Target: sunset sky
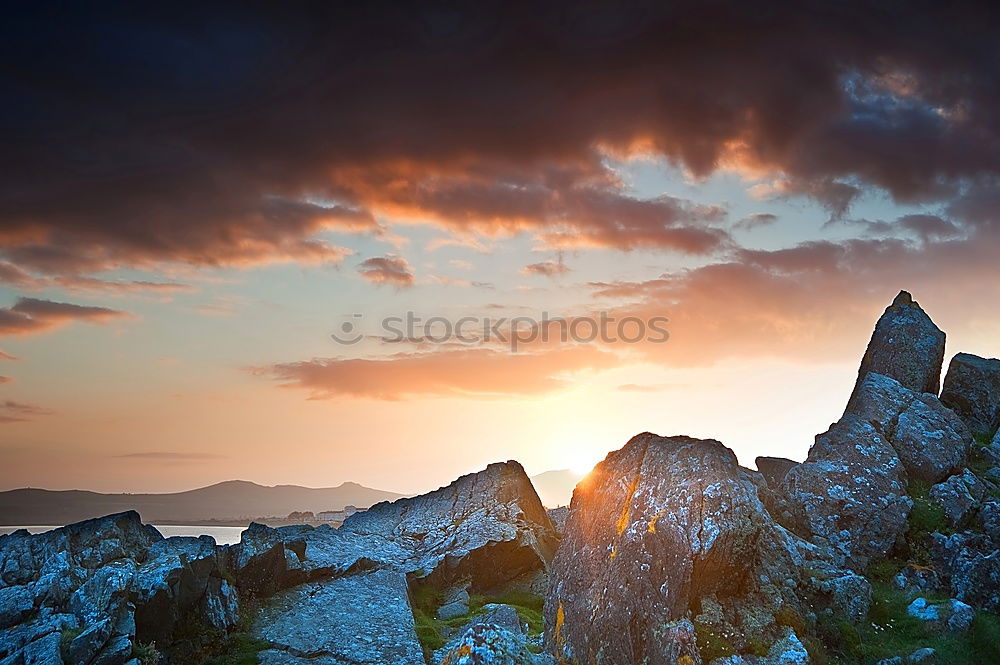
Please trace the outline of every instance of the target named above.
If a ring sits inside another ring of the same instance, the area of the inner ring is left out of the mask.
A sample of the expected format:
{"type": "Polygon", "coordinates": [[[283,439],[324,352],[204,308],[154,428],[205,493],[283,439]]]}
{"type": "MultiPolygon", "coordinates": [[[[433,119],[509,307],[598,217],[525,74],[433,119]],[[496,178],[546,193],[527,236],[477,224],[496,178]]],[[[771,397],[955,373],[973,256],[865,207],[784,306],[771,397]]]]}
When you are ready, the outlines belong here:
{"type": "Polygon", "coordinates": [[[99,13],[86,3],[54,9],[26,3],[0,25],[0,351],[0,490],[26,486],[107,491],[176,491],[229,479],[326,487],[348,481],[400,492],[426,491],[495,460],[518,459],[529,472],[588,467],[639,431],[718,438],[751,467],[757,454],[804,458],[813,437],[841,415],[873,324],[900,289],[908,289],[948,335],[947,359],[958,351],[1000,356],[1000,55],[994,16],[959,2],[942,9],[890,2],[863,13],[844,3],[687,3],[686,8],[624,10],[616,2],[518,10],[499,2],[415,11],[384,6],[217,10],[135,4],[99,13]],[[380,319],[411,311],[423,317],[629,316],[669,318],[667,343],[529,343],[516,353],[495,342],[439,344],[381,339],[380,319]],[[347,322],[367,337],[353,346],[332,340],[347,322]]]}

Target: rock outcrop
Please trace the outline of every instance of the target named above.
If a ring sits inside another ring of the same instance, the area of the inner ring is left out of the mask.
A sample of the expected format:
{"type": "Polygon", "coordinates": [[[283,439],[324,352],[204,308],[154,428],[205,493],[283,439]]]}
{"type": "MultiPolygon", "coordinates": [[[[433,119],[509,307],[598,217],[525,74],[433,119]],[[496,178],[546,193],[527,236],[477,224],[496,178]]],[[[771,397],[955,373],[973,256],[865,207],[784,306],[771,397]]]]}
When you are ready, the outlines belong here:
{"type": "Polygon", "coordinates": [[[0,537],[0,665],[150,665],[202,664],[209,645],[240,626],[264,665],[621,665],[801,665],[826,660],[823,639],[850,653],[850,662],[929,663],[936,653],[922,644],[887,648],[871,644],[899,618],[952,640],[980,640],[992,630],[979,613],[1000,611],[1000,433],[986,446],[999,421],[998,362],[960,353],[952,362],[941,399],[936,398],[945,336],[904,291],[879,319],[844,416],[816,439],[804,462],[760,456],[756,471],[740,466],[734,453],[718,441],[640,434],[608,456],[577,487],[570,507],[546,512],[519,463],[499,463],[421,496],[380,504],[347,519],[341,528],[251,524],[237,545],[218,547],[211,538],[164,538],[132,511],[33,535],[22,532],[0,537]],[[539,599],[524,595],[544,593],[544,636],[537,635],[539,599]]]}
{"type": "Polygon", "coordinates": [[[962,420],[931,394],[913,392],[891,377],[870,372],[859,386],[843,418],[827,432],[818,436],[805,462],[785,473],[781,505],[787,512],[782,519],[799,533],[823,545],[828,545],[844,564],[860,572],[872,561],[886,555],[906,528],[912,501],[907,494],[911,481],[920,481],[926,486],[936,483],[963,469],[969,455],[973,437],[962,420]]]}
{"type": "Polygon", "coordinates": [[[1000,359],[985,359],[968,353],[959,353],[951,360],[940,398],[943,403],[962,417],[974,434],[984,437],[993,436],[1000,427],[1000,359]]]}
{"type": "Polygon", "coordinates": [[[349,518],[341,528],[294,526],[275,529],[253,524],[230,554],[240,586],[266,599],[252,629],[255,636],[274,645],[260,655],[262,665],[334,664],[424,663],[423,654],[417,638],[408,593],[408,579],[455,590],[440,619],[454,618],[468,612],[469,591],[481,592],[499,589],[545,573],[559,540],[526,474],[517,462],[508,462],[462,477],[446,487],[424,495],[381,504],[349,518]]]}
{"type": "Polygon", "coordinates": [[[445,487],[425,495],[378,504],[347,519],[340,531],[386,539],[409,553],[400,566],[445,588],[469,581],[472,591],[491,591],[520,577],[544,571],[554,555],[559,539],[548,516],[521,465],[513,461],[489,465],[484,471],[464,476],[445,487]]]}
{"type": "Polygon", "coordinates": [[[309,582],[276,594],[256,618],[253,628],[254,636],[271,643],[271,648],[260,653],[260,665],[384,665],[389,663],[401,665],[424,665],[423,654],[414,630],[414,621],[408,598],[406,577],[400,572],[382,569],[320,582],[309,582]]]}
{"type": "Polygon", "coordinates": [[[520,464],[509,462],[463,477],[436,492],[375,507],[350,519],[344,528],[297,526],[277,528],[252,523],[235,546],[218,547],[211,538],[165,538],[133,512],[93,520],[36,535],[20,532],[0,539],[0,664],[62,663],[62,652],[77,665],[126,665],[137,645],[154,643],[167,663],[195,662],[207,641],[223,636],[239,620],[241,596],[261,605],[251,632],[272,645],[261,655],[262,663],[424,663],[409,599],[408,578],[450,585],[465,592],[464,612],[468,612],[468,588],[480,592],[543,579],[559,538],[520,464]]]}
{"type": "Polygon", "coordinates": [[[987,496],[987,490],[983,481],[978,478],[966,468],[963,473],[952,476],[945,481],[931,487],[929,494],[931,499],[940,505],[951,528],[959,528],[971,519],[973,513],[987,496]]]}
{"type": "Polygon", "coordinates": [[[785,458],[760,456],[755,459],[756,468],[761,474],[769,488],[780,488],[788,471],[798,465],[798,462],[785,458]]]}
{"type": "Polygon", "coordinates": [[[237,621],[239,610],[235,591],[222,577],[217,547],[211,538],[164,538],[153,527],[143,524],[136,512],[125,512],[34,535],[22,531],[0,539],[0,663],[62,663],[59,647],[64,631],[75,635],[68,645],[67,655],[74,664],[123,665],[132,659],[133,645],[157,641],[175,655],[194,648],[189,640],[176,638],[175,631],[181,620],[201,622],[222,633],[237,621]]]}
{"type": "Polygon", "coordinates": [[[921,481],[928,485],[936,483],[963,468],[968,458],[973,441],[971,433],[961,418],[944,406],[934,395],[912,392],[890,377],[871,372],[863,382],[847,414],[869,422],[881,433],[896,452],[907,471],[908,479],[921,481]]]}
{"type": "Polygon", "coordinates": [[[859,571],[864,569],[872,559],[886,554],[906,527],[912,500],[906,495],[907,479],[902,462],[886,438],[871,422],[849,414],[826,432],[817,436],[805,462],[789,471],[784,480],[784,489],[789,514],[784,518],[795,531],[817,543],[829,547],[840,563],[859,571]]]}
{"type": "Polygon", "coordinates": [[[273,528],[253,522],[241,535],[241,542],[230,548],[230,563],[240,587],[258,597],[267,597],[279,591],[305,582],[336,577],[362,570],[389,567],[409,572],[405,563],[412,553],[396,543],[381,536],[351,533],[325,526],[316,527],[301,525],[273,528]]]}
{"type": "Polygon", "coordinates": [[[773,614],[783,607],[798,614],[804,599],[823,595],[840,609],[864,600],[867,583],[854,574],[836,569],[818,548],[792,535],[770,517],[732,451],[716,441],[679,437],[667,438],[642,433],[601,462],[575,492],[562,543],[552,567],[550,587],[545,606],[546,642],[560,662],[608,664],[639,662],[665,664],[701,662],[696,633],[702,629],[719,631],[737,652],[759,639],[773,644],[783,636],[773,614]]]}
{"type": "Polygon", "coordinates": [[[934,532],[930,537],[931,555],[935,570],[939,572],[946,587],[954,597],[975,607],[993,611],[1000,609],[1000,547],[986,535],[966,531],[949,535],[934,532]]]}
{"type": "Polygon", "coordinates": [[[906,291],[901,291],[879,319],[862,360],[855,386],[848,404],[849,411],[867,375],[873,372],[892,377],[905,387],[918,393],[931,393],[936,395],[939,391],[941,371],[944,357],[945,335],[906,291]]]}
{"type": "Polygon", "coordinates": [[[514,608],[501,604],[484,606],[481,614],[457,630],[454,638],[434,653],[431,660],[434,665],[539,665],[556,664],[549,656],[533,654],[529,648],[527,630],[514,608]]]}

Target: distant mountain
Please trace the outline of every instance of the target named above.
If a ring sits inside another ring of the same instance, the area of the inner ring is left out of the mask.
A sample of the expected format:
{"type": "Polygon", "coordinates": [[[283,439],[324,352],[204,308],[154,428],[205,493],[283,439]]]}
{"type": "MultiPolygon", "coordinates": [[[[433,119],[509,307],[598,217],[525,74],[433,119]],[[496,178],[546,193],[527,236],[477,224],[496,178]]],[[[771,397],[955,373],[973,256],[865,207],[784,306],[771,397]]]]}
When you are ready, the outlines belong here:
{"type": "Polygon", "coordinates": [[[268,516],[285,516],[294,511],[318,511],[339,510],[350,504],[363,509],[381,501],[392,501],[404,495],[370,488],[350,482],[331,488],[310,488],[292,485],[264,486],[246,481],[228,481],[206,487],[178,493],[158,494],[105,494],[81,490],[55,491],[29,488],[0,492],[0,525],[60,525],[132,509],[138,511],[145,522],[200,522],[208,520],[237,520],[268,516]]]}
{"type": "Polygon", "coordinates": [[[553,508],[569,504],[572,498],[573,491],[577,483],[582,479],[582,475],[569,469],[548,471],[531,477],[532,482],[540,499],[545,507],[553,508]]]}

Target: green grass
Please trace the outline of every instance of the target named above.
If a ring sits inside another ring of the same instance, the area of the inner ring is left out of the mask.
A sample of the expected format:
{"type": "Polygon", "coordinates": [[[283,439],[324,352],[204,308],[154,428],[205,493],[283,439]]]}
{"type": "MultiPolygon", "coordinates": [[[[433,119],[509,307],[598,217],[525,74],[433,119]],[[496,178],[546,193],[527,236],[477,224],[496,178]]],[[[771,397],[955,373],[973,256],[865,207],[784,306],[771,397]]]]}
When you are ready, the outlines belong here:
{"type": "Polygon", "coordinates": [[[908,529],[905,537],[908,548],[907,557],[912,562],[925,566],[930,564],[930,556],[927,546],[928,537],[930,533],[937,532],[948,534],[952,533],[942,506],[929,497],[929,486],[924,482],[913,480],[909,486],[909,494],[913,501],[913,507],[908,518],[908,529]]]}
{"type": "Polygon", "coordinates": [[[59,647],[63,662],[69,662],[69,649],[73,640],[83,632],[83,630],[79,628],[66,628],[61,631],[59,647]]]}
{"type": "Polygon", "coordinates": [[[486,604],[503,604],[511,606],[517,613],[520,619],[528,625],[528,631],[531,636],[540,634],[544,627],[543,611],[544,601],[543,597],[525,592],[508,592],[500,595],[476,595],[470,596],[470,610],[474,614],[486,604]]]}
{"type": "MultiPolygon", "coordinates": [[[[975,475],[981,478],[986,478],[986,472],[994,467],[987,460],[981,451],[992,443],[992,436],[976,435],[974,438],[974,443],[972,447],[967,466],[975,475]]],[[[991,483],[986,483],[992,498],[1000,498],[1000,489],[995,489],[991,483]]]]}
{"type": "Polygon", "coordinates": [[[728,639],[723,635],[719,633],[715,627],[695,622],[695,632],[698,649],[703,661],[707,663],[717,658],[722,658],[736,654],[736,650],[728,639]]]}
{"type": "Polygon", "coordinates": [[[468,614],[446,620],[437,619],[437,612],[444,602],[443,591],[428,583],[418,582],[411,585],[410,598],[417,636],[423,648],[425,655],[429,657],[432,652],[443,647],[447,640],[445,633],[461,628],[473,618],[483,613],[484,606],[490,604],[509,604],[517,613],[520,619],[528,625],[529,634],[534,635],[540,634],[543,629],[543,611],[544,599],[537,595],[521,592],[509,592],[497,595],[471,594],[468,614]]]}
{"type": "Polygon", "coordinates": [[[132,657],[138,659],[142,665],[158,665],[160,658],[160,654],[156,648],[155,643],[134,643],[132,650],[132,657]]]}
{"type": "MultiPolygon", "coordinates": [[[[909,598],[892,584],[891,579],[901,562],[897,560],[890,560],[872,566],[867,573],[874,591],[867,622],[857,626],[839,619],[821,617],[817,629],[820,644],[806,643],[815,664],[842,663],[846,665],[869,665],[881,659],[907,655],[920,648],[929,647],[937,650],[937,665],[983,665],[1000,663],[1000,619],[997,615],[981,612],[977,614],[972,626],[966,633],[956,634],[934,629],[927,623],[908,615],[909,598]]],[[[942,595],[924,594],[930,602],[944,602],[948,598],[942,595]]]]}
{"type": "Polygon", "coordinates": [[[259,661],[258,653],[270,647],[269,642],[254,637],[246,633],[232,633],[226,638],[219,653],[206,661],[204,665],[256,665],[259,661]]]}

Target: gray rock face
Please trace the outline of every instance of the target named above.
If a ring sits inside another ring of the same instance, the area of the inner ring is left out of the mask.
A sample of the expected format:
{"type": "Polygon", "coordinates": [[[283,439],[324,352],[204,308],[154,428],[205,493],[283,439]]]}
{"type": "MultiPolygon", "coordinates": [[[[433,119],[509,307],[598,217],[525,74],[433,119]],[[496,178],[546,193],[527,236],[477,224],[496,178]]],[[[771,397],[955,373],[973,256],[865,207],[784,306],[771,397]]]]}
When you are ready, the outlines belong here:
{"type": "Polygon", "coordinates": [[[546,603],[547,636],[558,657],[573,663],[667,662],[672,645],[661,642],[659,628],[681,618],[692,599],[718,591],[723,584],[738,586],[748,575],[763,512],[753,486],[741,480],[735,455],[718,442],[685,438],[666,439],[643,433],[599,464],[575,493],[563,540],[552,569],[550,593],[546,603]]]}
{"type": "Polygon", "coordinates": [[[870,561],[886,554],[906,527],[912,501],[906,494],[907,478],[902,462],[884,435],[869,422],[848,414],[827,432],[818,436],[805,461],[786,474],[783,491],[795,530],[821,544],[828,545],[840,563],[860,572],[870,561]]]}
{"type": "Polygon", "coordinates": [[[755,459],[756,468],[762,475],[768,487],[773,488],[781,487],[782,482],[787,472],[791,469],[798,465],[798,462],[785,458],[760,456],[755,459]]]}
{"type": "Polygon", "coordinates": [[[455,637],[433,654],[432,662],[436,665],[530,665],[536,660],[529,650],[525,628],[514,609],[507,605],[489,605],[484,607],[484,613],[469,622],[458,630],[455,637]]]}
{"type": "Polygon", "coordinates": [[[974,510],[977,509],[986,496],[987,491],[984,483],[967,469],[961,474],[956,475],[930,488],[930,498],[937,502],[943,509],[950,525],[954,528],[962,525],[970,518],[974,510]]]}
{"type": "Polygon", "coordinates": [[[907,292],[901,291],[879,319],[861,363],[856,383],[848,404],[848,411],[853,410],[852,403],[868,373],[878,373],[894,378],[905,387],[915,392],[937,394],[940,387],[940,378],[944,355],[945,333],[940,330],[907,292]]]}
{"type": "Polygon", "coordinates": [[[766,657],[758,665],[809,665],[810,659],[808,652],[793,630],[789,628],[781,640],[772,645],[766,657]]]}
{"type": "Polygon", "coordinates": [[[167,645],[179,621],[196,608],[200,608],[206,614],[211,614],[210,623],[220,623],[216,628],[223,631],[238,620],[238,601],[229,583],[221,579],[217,545],[211,537],[204,536],[199,538],[176,537],[157,542],[147,550],[146,560],[135,572],[131,588],[136,607],[135,618],[138,633],[147,641],[167,645]]]}
{"type": "Polygon", "coordinates": [[[267,597],[278,591],[308,581],[335,577],[360,570],[387,567],[399,568],[410,572],[405,563],[413,554],[395,542],[378,535],[360,534],[324,526],[316,527],[301,525],[273,528],[253,522],[241,535],[241,542],[230,548],[230,559],[240,587],[260,597],[267,597]]]}
{"type": "Polygon", "coordinates": [[[405,575],[389,570],[377,570],[320,582],[309,582],[276,594],[257,617],[253,629],[255,636],[273,643],[274,648],[261,654],[261,663],[350,663],[356,665],[424,665],[423,653],[414,631],[414,622],[408,599],[408,590],[405,575]]]}
{"type": "Polygon", "coordinates": [[[978,514],[979,525],[983,533],[995,543],[1000,544],[1000,501],[993,500],[983,503],[978,514]]]}
{"type": "Polygon", "coordinates": [[[936,661],[937,657],[935,649],[927,647],[913,651],[907,658],[906,661],[909,665],[933,665],[936,661]]]}
{"type": "Polygon", "coordinates": [[[985,359],[971,354],[959,353],[952,359],[945,379],[941,397],[942,402],[961,416],[976,435],[985,436],[992,436],[1000,425],[1000,359],[985,359]]]}
{"type": "Polygon", "coordinates": [[[945,602],[933,603],[922,597],[916,597],[907,608],[908,615],[937,627],[954,632],[963,632],[970,627],[975,616],[975,612],[971,606],[957,599],[951,599],[945,602]]]}
{"type": "Polygon", "coordinates": [[[31,642],[22,649],[2,661],[3,665],[63,665],[60,652],[60,633],[48,633],[31,642]]]}
{"type": "Polygon", "coordinates": [[[893,582],[896,587],[901,590],[912,600],[919,596],[938,591],[942,584],[940,577],[934,568],[926,566],[919,566],[911,563],[907,565],[894,577],[893,582]]]}
{"type": "Polygon", "coordinates": [[[48,663],[55,653],[54,663],[61,663],[59,652],[60,631],[67,628],[82,629],[87,637],[77,643],[75,654],[79,660],[86,656],[93,662],[113,663],[123,641],[129,644],[136,631],[133,617],[132,586],[139,561],[144,560],[149,549],[164,539],[152,526],[143,525],[135,512],[127,512],[87,521],[35,535],[22,531],[0,539],[0,663],[48,663]]]}
{"type": "Polygon", "coordinates": [[[560,506],[560,507],[548,510],[547,513],[556,532],[560,535],[563,533],[569,512],[569,506],[560,506]]]}
{"type": "Polygon", "coordinates": [[[82,631],[69,645],[68,656],[73,665],[123,665],[132,658],[132,642],[155,642],[167,653],[192,647],[175,641],[174,631],[182,619],[204,620],[209,628],[224,631],[239,619],[236,591],[222,579],[218,550],[212,538],[164,538],[151,526],[143,525],[137,513],[128,512],[88,521],[35,535],[22,532],[0,540],[0,663],[5,657],[32,663],[37,645],[68,628],[82,631]]]}
{"type": "Polygon", "coordinates": [[[747,478],[731,450],[716,441],[680,437],[664,438],[647,433],[634,437],[624,448],[609,455],[575,491],[562,543],[551,568],[551,582],[545,606],[546,642],[560,662],[608,664],[643,662],[653,665],[700,661],[692,622],[684,617],[691,606],[702,606],[698,622],[727,624],[726,634],[734,634],[738,650],[759,639],[771,644],[782,637],[773,615],[784,604],[799,608],[802,598],[838,590],[810,589],[806,568],[826,570],[829,579],[852,575],[835,569],[816,547],[798,539],[773,521],[758,498],[756,485],[747,478]]]}
{"type": "Polygon", "coordinates": [[[340,531],[384,538],[409,553],[402,565],[406,570],[415,571],[444,588],[469,581],[472,591],[489,591],[510,582],[518,577],[546,569],[558,545],[558,537],[527,475],[517,462],[490,464],[485,471],[464,476],[445,487],[425,495],[379,504],[346,520],[340,531]]]}
{"type": "Polygon", "coordinates": [[[1000,550],[994,542],[985,535],[965,532],[946,535],[938,533],[931,534],[930,547],[932,562],[936,570],[941,574],[954,597],[977,608],[993,612],[1000,608],[1000,550]]]}
{"type": "Polygon", "coordinates": [[[448,620],[468,614],[470,610],[469,606],[470,598],[468,591],[464,588],[457,588],[445,596],[444,603],[437,611],[437,618],[444,620],[448,620]]]}
{"type": "Polygon", "coordinates": [[[456,591],[442,610],[442,619],[468,612],[469,590],[488,591],[545,569],[559,540],[531,484],[520,465],[509,461],[461,478],[445,488],[420,496],[377,505],[348,519],[340,529],[297,526],[275,529],[253,524],[229,553],[240,584],[263,596],[270,596],[254,624],[254,634],[276,645],[260,655],[262,664],[423,663],[423,655],[416,637],[407,591],[406,576],[418,577],[456,591]]]}
{"type": "Polygon", "coordinates": [[[852,402],[848,413],[872,423],[895,450],[906,468],[909,478],[933,484],[961,469],[967,460],[972,442],[972,435],[962,420],[932,395],[916,393],[907,389],[893,378],[872,372],[866,377],[852,402]]]}

